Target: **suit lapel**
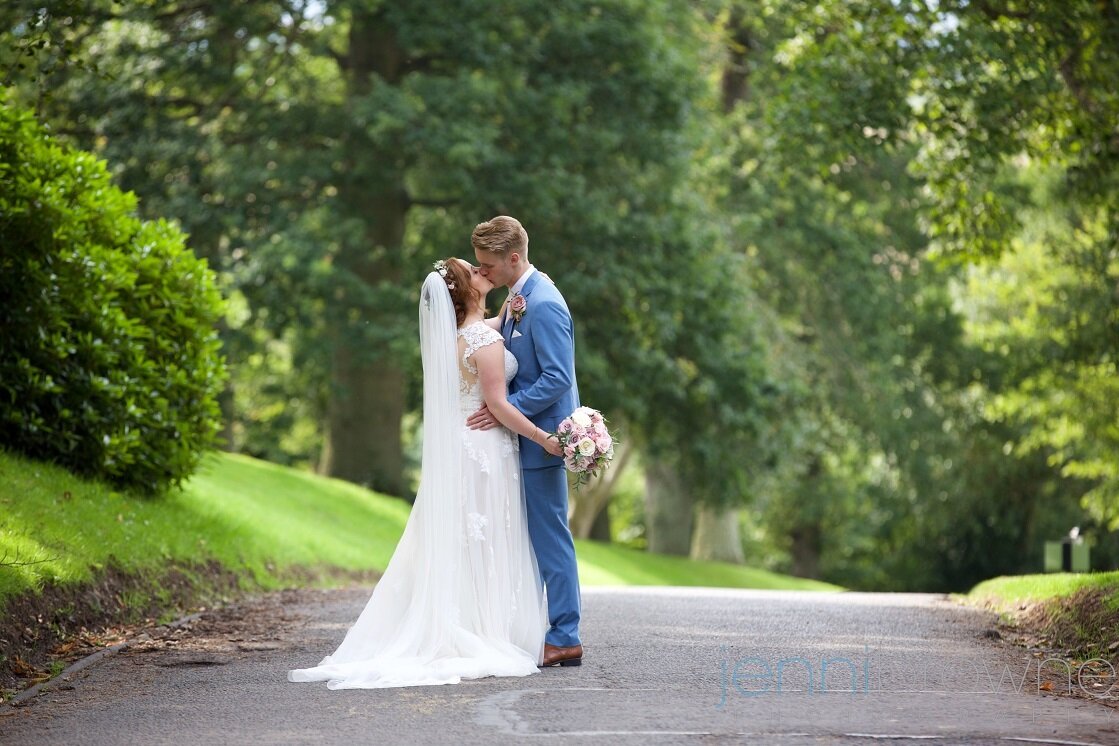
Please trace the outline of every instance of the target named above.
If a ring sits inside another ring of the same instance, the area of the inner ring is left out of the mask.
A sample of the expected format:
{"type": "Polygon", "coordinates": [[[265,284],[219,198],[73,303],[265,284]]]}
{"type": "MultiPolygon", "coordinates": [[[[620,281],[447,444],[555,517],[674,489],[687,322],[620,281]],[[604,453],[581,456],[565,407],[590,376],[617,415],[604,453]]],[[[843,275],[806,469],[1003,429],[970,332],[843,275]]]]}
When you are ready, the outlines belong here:
{"type": "Polygon", "coordinates": [[[521,291],[521,294],[527,298],[538,283],[542,277],[538,269],[529,277],[521,291]]]}
{"type": "MultiPolygon", "coordinates": [[[[502,319],[502,331],[503,337],[507,345],[510,343],[516,324],[508,310],[508,302],[506,304],[502,319]]],[[[526,303],[530,294],[540,280],[540,272],[536,270],[528,279],[520,292],[520,294],[526,298],[526,303]]]]}

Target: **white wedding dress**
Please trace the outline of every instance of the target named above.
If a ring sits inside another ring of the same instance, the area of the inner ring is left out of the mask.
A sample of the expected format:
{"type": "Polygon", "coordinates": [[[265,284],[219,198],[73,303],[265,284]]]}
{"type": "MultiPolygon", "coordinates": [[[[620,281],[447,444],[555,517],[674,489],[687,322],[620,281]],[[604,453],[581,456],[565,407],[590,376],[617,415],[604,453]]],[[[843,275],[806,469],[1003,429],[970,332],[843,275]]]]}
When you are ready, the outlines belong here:
{"type": "MultiPolygon", "coordinates": [[[[375,688],[446,684],[489,676],[524,676],[539,671],[548,617],[542,585],[527,528],[516,436],[500,427],[485,431],[468,430],[464,419],[483,403],[478,373],[470,358],[481,346],[504,343],[500,334],[480,323],[455,331],[454,311],[445,284],[437,273],[431,273],[422,290],[420,313],[425,386],[423,462],[418,496],[396,550],[367,604],[339,647],[316,667],[289,671],[289,681],[326,681],[330,689],[375,688]]],[[[515,358],[505,351],[506,383],[516,372],[515,358]]]]}

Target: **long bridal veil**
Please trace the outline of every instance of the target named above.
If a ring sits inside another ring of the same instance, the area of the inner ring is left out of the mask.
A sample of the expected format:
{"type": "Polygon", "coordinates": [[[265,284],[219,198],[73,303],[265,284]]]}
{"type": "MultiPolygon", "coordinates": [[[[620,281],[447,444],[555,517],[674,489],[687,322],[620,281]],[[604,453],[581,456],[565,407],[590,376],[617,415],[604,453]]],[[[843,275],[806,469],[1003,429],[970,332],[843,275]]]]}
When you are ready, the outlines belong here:
{"type": "Polygon", "coordinates": [[[391,687],[456,683],[461,679],[488,676],[521,676],[536,672],[541,658],[547,615],[538,571],[527,533],[517,455],[511,451],[509,434],[499,429],[481,432],[467,431],[460,401],[460,379],[455,312],[444,280],[432,271],[422,286],[419,308],[420,341],[424,384],[422,472],[415,502],[397,549],[367,604],[339,647],[316,667],[289,671],[290,681],[327,681],[330,689],[391,687]]]}

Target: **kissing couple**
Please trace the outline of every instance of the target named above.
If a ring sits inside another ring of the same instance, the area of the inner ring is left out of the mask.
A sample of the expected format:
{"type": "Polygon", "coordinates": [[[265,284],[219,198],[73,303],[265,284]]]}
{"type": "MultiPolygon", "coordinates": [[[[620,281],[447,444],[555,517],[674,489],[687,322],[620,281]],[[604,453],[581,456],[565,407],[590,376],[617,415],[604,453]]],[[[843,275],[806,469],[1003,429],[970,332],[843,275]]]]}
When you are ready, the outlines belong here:
{"type": "Polygon", "coordinates": [[[560,443],[552,433],[580,405],[574,365],[574,326],[566,301],[552,282],[528,262],[528,234],[517,219],[500,215],[476,226],[470,238],[478,265],[453,257],[438,261],[421,286],[419,309],[420,343],[423,368],[423,447],[419,489],[400,542],[366,606],[337,649],[314,667],[289,671],[290,682],[325,681],[330,689],[375,688],[445,684],[489,676],[526,676],[545,666],[580,666],[583,654],[579,633],[581,601],[574,546],[567,519],[567,480],[560,443]],[[484,299],[497,285],[506,285],[510,295],[497,316],[486,318],[484,299]]]}

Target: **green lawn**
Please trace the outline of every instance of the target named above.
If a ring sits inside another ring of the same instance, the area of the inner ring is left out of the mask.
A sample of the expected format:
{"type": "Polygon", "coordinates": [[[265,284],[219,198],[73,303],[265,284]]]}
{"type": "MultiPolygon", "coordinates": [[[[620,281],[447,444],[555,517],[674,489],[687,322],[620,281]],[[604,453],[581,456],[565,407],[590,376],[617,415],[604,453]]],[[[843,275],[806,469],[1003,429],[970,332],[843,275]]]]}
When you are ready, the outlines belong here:
{"type": "Polygon", "coordinates": [[[681,557],[655,554],[614,545],[587,541],[576,541],[576,547],[579,563],[580,580],[583,585],[643,585],[708,586],[767,589],[824,590],[839,591],[840,587],[822,582],[778,574],[767,571],[728,563],[692,561],[681,557]]]}
{"type": "Polygon", "coordinates": [[[100,484],[83,481],[61,469],[0,452],[0,557],[37,564],[0,568],[0,600],[50,580],[67,583],[84,581],[111,561],[126,571],[155,571],[170,562],[196,563],[214,559],[263,588],[276,588],[288,583],[285,571],[294,566],[373,570],[384,566],[407,517],[408,506],[341,481],[327,479],[248,458],[223,454],[213,456],[183,490],[155,500],[125,496],[100,484]]]}
{"type": "MultiPolygon", "coordinates": [[[[111,562],[128,572],[156,572],[168,563],[186,564],[215,560],[246,578],[248,587],[271,589],[295,583],[295,568],[365,571],[384,568],[402,531],[408,512],[407,504],[346,483],[236,455],[215,454],[182,491],[154,501],[123,495],[100,484],[84,481],[59,468],[0,452],[0,562],[21,564],[0,567],[0,601],[46,582],[80,583],[111,562]]],[[[696,562],[589,542],[577,543],[583,584],[686,585],[834,590],[834,586],[721,563],[696,562]]],[[[298,582],[329,582],[310,580],[302,573],[298,582]]]]}
{"type": "Polygon", "coordinates": [[[1119,571],[1086,573],[1056,573],[998,577],[983,582],[971,589],[965,597],[968,601],[986,605],[995,610],[1009,612],[1016,610],[1022,605],[1070,596],[1080,589],[1091,588],[1107,590],[1113,595],[1119,592],[1119,571]]]}
{"type": "Polygon", "coordinates": [[[997,612],[1014,630],[1015,637],[1021,644],[1056,652],[1050,653],[1070,660],[1100,658],[1116,663],[1119,653],[1113,646],[1119,626],[1119,571],[1080,574],[1062,573],[999,577],[980,583],[963,598],[965,602],[997,612]]]}

